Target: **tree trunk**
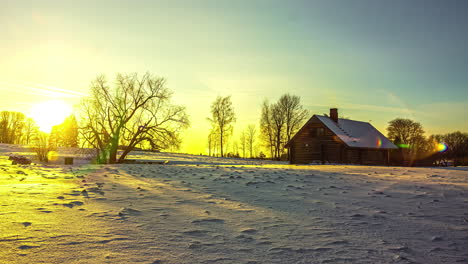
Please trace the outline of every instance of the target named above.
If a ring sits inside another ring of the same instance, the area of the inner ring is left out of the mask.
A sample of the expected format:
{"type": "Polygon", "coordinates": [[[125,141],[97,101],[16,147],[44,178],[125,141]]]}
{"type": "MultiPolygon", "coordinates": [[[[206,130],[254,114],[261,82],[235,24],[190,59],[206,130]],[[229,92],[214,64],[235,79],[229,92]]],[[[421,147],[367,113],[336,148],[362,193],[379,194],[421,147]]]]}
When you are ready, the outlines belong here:
{"type": "Polygon", "coordinates": [[[96,162],[99,164],[105,164],[109,163],[109,150],[106,148],[102,149],[99,149],[98,152],[96,159],[96,162]]]}
{"type": "Polygon", "coordinates": [[[281,145],[280,138],[281,140],[280,134],[277,135],[276,150],[276,159],[279,160],[280,160],[280,149],[281,145]]]}
{"type": "Polygon", "coordinates": [[[118,142],[118,138],[116,138],[114,137],[111,141],[109,149],[109,164],[115,164],[117,161],[118,142]]]}
{"type": "Polygon", "coordinates": [[[129,152],[133,150],[133,146],[127,146],[122,154],[119,158],[117,162],[118,163],[122,163],[125,159],[129,152]]]}
{"type": "Polygon", "coordinates": [[[220,132],[220,149],[221,157],[224,157],[223,148],[223,132],[220,132]]]}
{"type": "Polygon", "coordinates": [[[109,152],[109,158],[108,162],[109,164],[113,164],[117,163],[117,149],[113,147],[112,147],[109,152]]]}

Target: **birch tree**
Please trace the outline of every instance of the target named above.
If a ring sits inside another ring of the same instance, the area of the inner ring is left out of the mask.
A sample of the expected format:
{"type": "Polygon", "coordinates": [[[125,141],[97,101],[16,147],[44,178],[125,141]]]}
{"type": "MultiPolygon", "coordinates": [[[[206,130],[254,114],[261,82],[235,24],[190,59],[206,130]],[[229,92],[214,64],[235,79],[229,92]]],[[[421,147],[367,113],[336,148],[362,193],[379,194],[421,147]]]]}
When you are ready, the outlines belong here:
{"type": "Polygon", "coordinates": [[[207,119],[211,122],[213,127],[213,131],[214,131],[219,135],[220,153],[221,157],[224,157],[224,150],[225,140],[227,136],[231,134],[233,129],[233,123],[235,123],[236,119],[233,107],[232,105],[231,96],[222,97],[218,96],[212,104],[211,107],[211,111],[212,117],[207,119]]]}

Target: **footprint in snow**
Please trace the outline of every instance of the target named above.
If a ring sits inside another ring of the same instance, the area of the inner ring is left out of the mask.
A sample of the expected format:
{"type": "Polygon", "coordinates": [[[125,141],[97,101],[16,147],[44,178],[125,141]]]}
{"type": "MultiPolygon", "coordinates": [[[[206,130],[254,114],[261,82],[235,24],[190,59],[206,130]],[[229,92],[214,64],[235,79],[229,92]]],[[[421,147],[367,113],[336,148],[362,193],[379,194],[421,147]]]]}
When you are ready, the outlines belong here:
{"type": "Polygon", "coordinates": [[[23,250],[29,249],[36,248],[40,246],[34,246],[26,245],[22,245],[17,248],[23,250]]]}
{"type": "Polygon", "coordinates": [[[196,224],[213,223],[222,223],[226,222],[222,219],[214,218],[206,218],[204,219],[200,219],[194,220],[193,219],[192,224],[196,224]]]}
{"type": "Polygon", "coordinates": [[[366,216],[361,214],[357,213],[352,215],[349,217],[358,218],[362,218],[366,216]]]}
{"type": "Polygon", "coordinates": [[[243,234],[240,235],[235,238],[242,241],[241,242],[245,243],[254,241],[255,239],[253,237],[247,236],[243,234]]]}
{"type": "Polygon", "coordinates": [[[245,229],[241,231],[241,233],[252,234],[258,233],[257,232],[257,230],[252,228],[247,228],[249,229],[245,229]]]}
{"type": "Polygon", "coordinates": [[[182,232],[184,235],[197,236],[204,236],[208,234],[210,232],[206,230],[202,230],[196,229],[198,230],[190,230],[182,232]]]}
{"type": "Polygon", "coordinates": [[[141,211],[135,209],[129,208],[122,208],[118,213],[119,216],[136,215],[140,215],[141,213],[141,211]]]}

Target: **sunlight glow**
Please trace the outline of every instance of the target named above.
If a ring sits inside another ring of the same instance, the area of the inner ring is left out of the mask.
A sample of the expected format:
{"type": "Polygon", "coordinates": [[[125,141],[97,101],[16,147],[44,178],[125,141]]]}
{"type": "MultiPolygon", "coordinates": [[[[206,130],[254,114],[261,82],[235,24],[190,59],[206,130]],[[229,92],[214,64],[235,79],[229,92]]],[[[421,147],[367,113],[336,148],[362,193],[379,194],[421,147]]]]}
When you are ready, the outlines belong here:
{"type": "Polygon", "coordinates": [[[54,151],[49,151],[47,155],[49,161],[54,161],[58,160],[58,152],[54,151]]]}
{"type": "Polygon", "coordinates": [[[60,124],[64,121],[64,119],[72,113],[72,107],[61,100],[52,100],[50,101],[42,102],[35,105],[31,108],[30,116],[35,120],[38,125],[40,130],[44,132],[50,133],[53,126],[60,124]]]}

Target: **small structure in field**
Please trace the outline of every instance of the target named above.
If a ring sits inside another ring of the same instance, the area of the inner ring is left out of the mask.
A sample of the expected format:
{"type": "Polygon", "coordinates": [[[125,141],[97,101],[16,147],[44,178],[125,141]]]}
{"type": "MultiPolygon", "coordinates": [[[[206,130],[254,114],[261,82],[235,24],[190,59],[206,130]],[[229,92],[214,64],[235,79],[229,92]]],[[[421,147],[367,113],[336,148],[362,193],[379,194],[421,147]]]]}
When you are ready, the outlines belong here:
{"type": "Polygon", "coordinates": [[[329,116],[323,115],[313,115],[307,122],[285,146],[289,151],[289,162],[292,164],[303,164],[315,162],[330,163],[345,163],[375,165],[387,165],[389,162],[389,150],[398,148],[393,143],[369,123],[346,119],[338,118],[338,108],[331,108],[329,116]]]}

